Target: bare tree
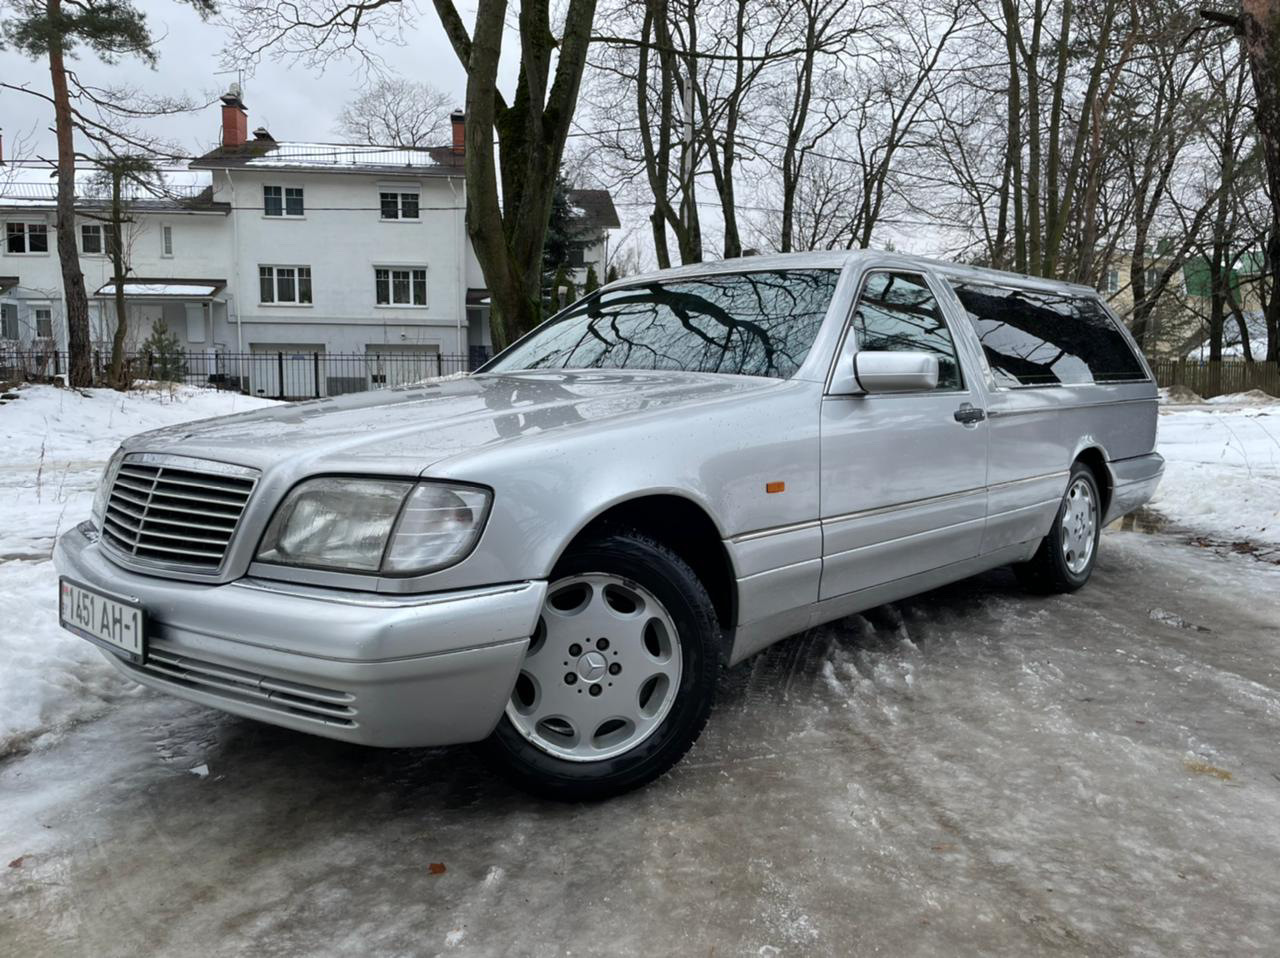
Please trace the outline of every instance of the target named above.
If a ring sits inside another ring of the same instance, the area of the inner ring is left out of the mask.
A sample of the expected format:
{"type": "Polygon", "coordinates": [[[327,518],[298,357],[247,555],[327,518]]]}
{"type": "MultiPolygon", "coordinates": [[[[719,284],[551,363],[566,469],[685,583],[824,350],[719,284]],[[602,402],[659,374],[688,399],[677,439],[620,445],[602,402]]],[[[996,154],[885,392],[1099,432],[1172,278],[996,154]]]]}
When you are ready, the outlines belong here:
{"type": "Polygon", "coordinates": [[[342,136],[352,142],[408,147],[438,146],[447,139],[452,100],[450,95],[425,83],[399,77],[380,77],[375,79],[341,109],[335,130],[342,136]]]}
{"type": "Polygon", "coordinates": [[[1201,13],[1207,21],[1231,27],[1234,33],[1242,38],[1250,67],[1255,98],[1255,123],[1261,138],[1272,214],[1266,249],[1266,262],[1272,293],[1267,302],[1265,316],[1268,339],[1266,354],[1268,361],[1280,362],[1280,297],[1275,291],[1280,290],[1280,80],[1280,0],[1240,0],[1235,11],[1228,11],[1217,8],[1202,8],[1201,13]]]}
{"type": "Polygon", "coordinates": [[[781,207],[776,244],[780,251],[815,248],[818,243],[829,245],[830,241],[817,235],[827,215],[836,213],[839,207],[827,208],[834,196],[832,188],[840,176],[827,160],[820,162],[820,179],[805,176],[808,158],[843,121],[851,105],[843,69],[850,39],[860,30],[863,7],[854,5],[850,0],[799,0],[797,6],[802,52],[788,63],[788,73],[777,94],[784,144],[777,163],[780,179],[781,207]],[[799,228],[804,237],[797,247],[797,215],[803,220],[799,228]]]}
{"type": "Polygon", "coordinates": [[[1201,254],[1207,264],[1210,289],[1210,314],[1208,320],[1209,358],[1211,362],[1221,361],[1226,317],[1238,293],[1233,283],[1234,267],[1240,250],[1236,249],[1234,238],[1238,230],[1236,195],[1242,167],[1256,163],[1256,152],[1249,147],[1252,131],[1244,113],[1249,105],[1247,65],[1239,57],[1229,56],[1221,48],[1216,58],[1218,62],[1209,70],[1216,107],[1209,116],[1207,139],[1212,167],[1216,175],[1214,211],[1210,231],[1202,240],[1201,254]]]}
{"type": "MultiPolygon", "coordinates": [[[[478,0],[470,29],[451,0],[434,0],[434,7],[453,50],[467,73],[464,170],[466,174],[467,230],[491,295],[491,339],[500,349],[541,322],[541,252],[566,139],[573,121],[597,0],[568,0],[561,19],[554,25],[550,0],[521,3],[516,19],[521,57],[518,78],[510,101],[497,87],[507,20],[507,0],[478,0]]],[[[411,21],[415,8],[397,0],[228,0],[237,17],[227,55],[234,61],[251,63],[268,53],[321,67],[335,56],[350,55],[376,60],[369,43],[397,39],[400,30],[411,21]]]]}
{"type": "Polygon", "coordinates": [[[100,221],[104,225],[107,239],[106,250],[112,264],[112,278],[116,316],[110,360],[110,384],[117,389],[127,389],[130,383],[124,364],[124,350],[128,328],[125,290],[130,246],[128,232],[135,222],[132,213],[135,200],[140,196],[161,196],[166,192],[164,181],[152,157],[144,155],[107,155],[95,160],[96,171],[89,181],[87,192],[106,197],[105,208],[85,209],[81,215],[100,221]]]}
{"type": "MultiPolygon", "coordinates": [[[[92,85],[67,67],[67,60],[81,44],[109,64],[127,54],[154,66],[159,56],[142,12],[125,0],[57,0],[17,0],[12,17],[3,22],[3,37],[28,57],[47,61],[51,79],[52,96],[20,84],[0,83],[4,87],[35,95],[52,105],[57,146],[56,237],[67,315],[70,385],[91,386],[93,377],[87,296],[75,238],[77,133],[112,151],[132,137],[123,127],[126,120],[184,110],[189,106],[169,101],[129,101],[119,91],[92,85]]],[[[186,0],[205,18],[216,10],[215,0],[186,0]]]]}

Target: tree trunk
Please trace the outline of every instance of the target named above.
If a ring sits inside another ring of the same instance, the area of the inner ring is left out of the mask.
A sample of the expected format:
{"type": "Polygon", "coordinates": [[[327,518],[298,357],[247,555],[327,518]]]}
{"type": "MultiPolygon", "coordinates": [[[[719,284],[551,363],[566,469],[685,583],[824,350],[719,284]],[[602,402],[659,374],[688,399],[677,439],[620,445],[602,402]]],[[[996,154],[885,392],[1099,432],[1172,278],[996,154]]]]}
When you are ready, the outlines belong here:
{"type": "Polygon", "coordinates": [[[1037,1],[1034,6],[1032,31],[1030,47],[1025,56],[1027,80],[1026,109],[1028,120],[1028,169],[1026,183],[1027,224],[1026,229],[1026,260],[1037,270],[1041,255],[1041,147],[1040,110],[1041,105],[1039,56],[1045,13],[1043,2],[1037,1]]]}
{"type": "Polygon", "coordinates": [[[1267,342],[1265,358],[1267,362],[1280,363],[1280,232],[1273,223],[1267,246],[1268,294],[1265,299],[1264,316],[1267,334],[1267,342]]]}
{"type": "Polygon", "coordinates": [[[552,35],[549,2],[522,2],[519,12],[521,63],[513,104],[508,105],[496,88],[507,9],[506,0],[478,0],[473,37],[469,36],[452,0],[435,0],[435,6],[454,50],[467,72],[464,169],[466,174],[467,230],[491,296],[491,334],[495,348],[502,349],[541,322],[541,272],[543,248],[565,143],[575,109],[595,10],[596,0],[569,0],[559,41],[552,35]],[[498,158],[493,154],[495,132],[499,141],[498,158]]]}
{"type": "Polygon", "coordinates": [[[1238,303],[1233,295],[1229,302],[1230,311],[1237,325],[1243,353],[1243,358],[1246,363],[1253,363],[1251,340],[1246,318],[1239,303],[1238,303]]]}
{"type": "Polygon", "coordinates": [[[641,41],[636,76],[637,115],[646,173],[655,204],[650,219],[657,265],[661,269],[669,268],[671,264],[667,235],[667,224],[677,219],[668,199],[669,164],[672,104],[669,78],[663,70],[660,74],[659,116],[656,125],[658,144],[653,143],[654,124],[651,120],[648,104],[648,88],[650,44],[656,18],[665,16],[665,3],[650,1],[647,5],[641,32],[641,41]]]}
{"type": "Polygon", "coordinates": [[[124,347],[127,329],[127,320],[124,284],[126,272],[124,261],[123,214],[121,195],[121,174],[117,171],[112,171],[112,197],[110,229],[111,257],[113,268],[114,296],[116,313],[116,326],[113,334],[110,372],[111,386],[119,390],[125,390],[130,386],[124,370],[124,347]]]}
{"type": "MultiPolygon", "coordinates": [[[[1209,363],[1220,363],[1222,356],[1223,336],[1227,306],[1227,298],[1230,294],[1229,285],[1229,271],[1224,267],[1225,252],[1221,241],[1215,241],[1212,255],[1209,266],[1211,290],[1209,328],[1209,363]]],[[[1217,382],[1211,382],[1212,388],[1217,388],[1217,382]]]]}
{"type": "MultiPolygon", "coordinates": [[[[75,160],[73,120],[61,42],[55,35],[49,43],[49,63],[53,95],[57,149],[56,241],[62,277],[68,329],[68,384],[82,389],[93,384],[93,373],[87,295],[75,235],[75,160]]],[[[46,8],[49,21],[56,24],[61,18],[61,0],[47,0],[46,8]]]]}
{"type": "Polygon", "coordinates": [[[1266,310],[1268,333],[1267,355],[1268,361],[1280,361],[1280,304],[1280,290],[1276,284],[1280,282],[1280,243],[1280,0],[1242,0],[1240,24],[1250,65],[1256,100],[1256,122],[1262,143],[1266,166],[1268,192],[1272,209],[1268,264],[1273,280],[1270,301],[1266,310]]]}

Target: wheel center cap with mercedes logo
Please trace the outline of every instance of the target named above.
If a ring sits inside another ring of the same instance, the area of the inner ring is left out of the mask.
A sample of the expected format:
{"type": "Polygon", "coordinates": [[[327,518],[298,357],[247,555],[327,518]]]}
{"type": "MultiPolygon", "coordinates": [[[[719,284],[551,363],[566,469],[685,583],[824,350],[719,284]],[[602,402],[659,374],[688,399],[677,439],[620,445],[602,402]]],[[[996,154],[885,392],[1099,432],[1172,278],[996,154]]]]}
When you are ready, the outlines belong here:
{"type": "Polygon", "coordinates": [[[600,681],[607,674],[607,660],[601,652],[592,650],[585,653],[578,660],[576,668],[579,675],[584,682],[593,683],[600,681]]]}

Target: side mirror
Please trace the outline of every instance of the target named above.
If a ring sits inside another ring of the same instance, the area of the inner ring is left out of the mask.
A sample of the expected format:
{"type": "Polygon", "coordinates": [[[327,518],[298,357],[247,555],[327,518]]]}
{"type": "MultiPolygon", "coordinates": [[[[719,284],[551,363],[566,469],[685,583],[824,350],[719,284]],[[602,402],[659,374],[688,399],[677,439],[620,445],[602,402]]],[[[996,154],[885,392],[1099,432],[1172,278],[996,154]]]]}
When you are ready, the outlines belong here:
{"type": "Polygon", "coordinates": [[[862,390],[867,394],[933,390],[937,386],[939,375],[939,363],[936,355],[926,352],[904,351],[858,351],[853,358],[854,376],[862,390]]]}

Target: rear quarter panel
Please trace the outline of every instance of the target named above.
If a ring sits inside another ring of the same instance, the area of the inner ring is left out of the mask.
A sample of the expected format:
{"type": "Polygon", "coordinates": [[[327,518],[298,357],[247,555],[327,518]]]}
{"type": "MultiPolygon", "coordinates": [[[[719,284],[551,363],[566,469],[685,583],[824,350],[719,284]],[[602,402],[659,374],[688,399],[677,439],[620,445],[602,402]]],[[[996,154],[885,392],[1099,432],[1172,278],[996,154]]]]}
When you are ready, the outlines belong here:
{"type": "MultiPolygon", "coordinates": [[[[1096,449],[1107,462],[1151,454],[1156,445],[1157,393],[1153,377],[1124,326],[1107,310],[1148,373],[1148,381],[1012,388],[997,386],[981,353],[981,346],[959,300],[949,288],[945,299],[956,328],[979,358],[990,426],[989,445],[987,523],[983,543],[983,553],[1042,538],[1049,531],[1065,488],[1070,465],[1087,449],[1096,449]]],[[[1116,476],[1108,465],[1107,485],[1114,488],[1116,476]]]]}

